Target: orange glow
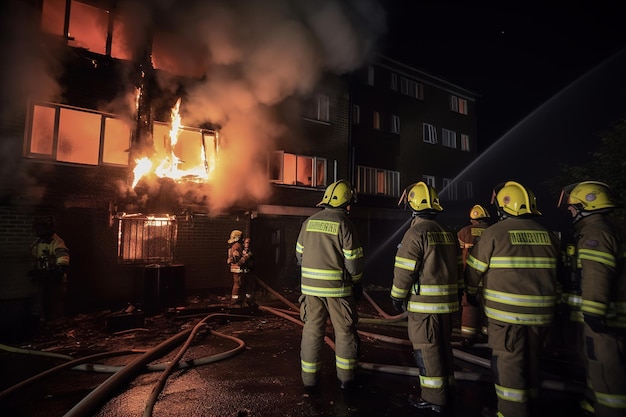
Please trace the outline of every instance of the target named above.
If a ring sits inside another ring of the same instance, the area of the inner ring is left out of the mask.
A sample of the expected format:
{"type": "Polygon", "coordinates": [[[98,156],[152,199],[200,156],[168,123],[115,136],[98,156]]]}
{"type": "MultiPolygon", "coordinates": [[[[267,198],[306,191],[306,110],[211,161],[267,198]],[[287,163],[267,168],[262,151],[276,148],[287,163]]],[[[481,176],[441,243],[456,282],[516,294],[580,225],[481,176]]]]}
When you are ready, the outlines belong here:
{"type": "Polygon", "coordinates": [[[170,129],[168,133],[163,135],[163,125],[154,123],[154,155],[150,157],[144,157],[135,160],[134,179],[132,186],[133,189],[142,178],[152,174],[160,178],[169,178],[180,182],[184,181],[203,182],[208,181],[216,163],[215,150],[217,135],[203,135],[201,131],[183,127],[180,112],[181,99],[178,99],[171,111],[170,129]]]}

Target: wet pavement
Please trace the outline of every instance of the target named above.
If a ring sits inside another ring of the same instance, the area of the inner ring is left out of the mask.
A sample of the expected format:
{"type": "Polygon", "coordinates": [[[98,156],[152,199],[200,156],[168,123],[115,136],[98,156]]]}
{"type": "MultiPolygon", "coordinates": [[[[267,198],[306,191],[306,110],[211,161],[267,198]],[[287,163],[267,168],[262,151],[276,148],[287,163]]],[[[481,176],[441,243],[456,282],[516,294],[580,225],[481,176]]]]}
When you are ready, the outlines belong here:
{"type": "MultiPolygon", "coordinates": [[[[359,303],[361,340],[361,366],[357,372],[357,390],[349,395],[340,391],[335,375],[332,342],[324,347],[322,368],[318,391],[312,395],[305,393],[300,380],[299,353],[301,326],[297,313],[286,303],[267,292],[260,294],[259,307],[231,308],[223,297],[211,295],[192,298],[188,305],[139,319],[140,327],[129,327],[137,317],[127,317],[126,323],[112,323],[110,312],[78,316],[39,329],[31,334],[4,336],[0,357],[3,376],[0,381],[0,413],[3,417],[74,416],[120,417],[133,416],[222,416],[226,417],[295,416],[406,416],[435,415],[412,409],[407,400],[409,394],[419,392],[416,371],[403,322],[381,316],[388,307],[388,292],[384,289],[367,289],[368,298],[359,303]],[[96,354],[107,354],[84,364],[70,363],[71,359],[85,358],[96,354]],[[62,366],[67,367],[53,373],[47,370],[62,366]]],[[[446,414],[452,416],[479,416],[482,407],[495,405],[495,396],[488,366],[489,350],[484,344],[465,348],[455,336],[457,389],[453,407],[446,414]]],[[[563,353],[549,351],[544,359],[545,378],[536,415],[582,415],[576,406],[581,380],[580,372],[563,353]]],[[[280,295],[293,305],[297,299],[297,293],[286,291],[280,295]]]]}

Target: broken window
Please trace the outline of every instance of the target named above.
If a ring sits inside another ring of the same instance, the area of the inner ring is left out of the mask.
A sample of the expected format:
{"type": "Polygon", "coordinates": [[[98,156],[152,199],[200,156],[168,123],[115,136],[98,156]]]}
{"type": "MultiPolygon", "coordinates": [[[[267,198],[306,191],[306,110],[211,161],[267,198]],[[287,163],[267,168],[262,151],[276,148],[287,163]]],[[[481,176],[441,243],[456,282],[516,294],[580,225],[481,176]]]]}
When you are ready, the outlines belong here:
{"type": "Polygon", "coordinates": [[[41,19],[41,27],[42,31],[67,38],[69,46],[85,49],[95,53],[107,54],[120,59],[131,59],[132,55],[127,33],[127,25],[120,16],[114,16],[107,10],[96,7],[89,4],[74,0],[69,1],[63,0],[43,0],[41,19]],[[107,38],[111,39],[110,51],[107,51],[107,38]],[[65,12],[69,6],[69,15],[65,12]],[[109,19],[114,19],[110,25],[109,19]]]}

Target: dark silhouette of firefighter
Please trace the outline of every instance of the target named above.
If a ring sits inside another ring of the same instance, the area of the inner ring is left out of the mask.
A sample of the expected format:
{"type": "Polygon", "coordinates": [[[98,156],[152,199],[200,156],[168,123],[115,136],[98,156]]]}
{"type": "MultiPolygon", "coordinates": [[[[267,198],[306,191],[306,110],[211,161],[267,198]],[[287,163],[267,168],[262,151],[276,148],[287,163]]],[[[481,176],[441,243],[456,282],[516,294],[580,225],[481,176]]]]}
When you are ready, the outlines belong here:
{"type": "Polygon", "coordinates": [[[462,265],[460,259],[460,251],[455,234],[435,218],[443,211],[436,190],[425,182],[418,182],[407,187],[402,196],[400,201],[411,208],[413,216],[410,227],[406,232],[397,250],[395,258],[393,283],[391,291],[392,306],[397,312],[408,311],[408,334],[412,344],[415,361],[419,369],[420,395],[410,394],[409,403],[417,409],[439,413],[447,412],[452,403],[454,380],[454,367],[451,343],[452,333],[452,317],[459,309],[459,299],[462,292],[462,265]]]}
{"type": "Polygon", "coordinates": [[[345,180],[340,180],[327,187],[322,200],[317,206],[325,208],[312,215],[303,222],[296,244],[296,257],[301,269],[300,317],[304,323],[301,342],[301,378],[307,392],[314,392],[318,381],[318,375],[321,369],[321,354],[329,316],[335,335],[335,357],[336,373],[340,387],[345,392],[353,392],[355,387],[355,371],[357,367],[359,351],[359,338],[357,332],[358,315],[356,302],[362,296],[363,250],[360,239],[355,226],[348,216],[352,204],[356,199],[356,195],[350,183],[345,180]]]}
{"type": "Polygon", "coordinates": [[[245,304],[249,306],[256,306],[256,276],[254,272],[255,266],[255,262],[254,253],[251,246],[251,237],[246,237],[243,241],[243,246],[241,260],[241,265],[242,285],[245,296],[245,304]]]}
{"type": "Polygon", "coordinates": [[[31,245],[32,266],[28,274],[34,286],[34,292],[32,308],[33,319],[43,322],[53,321],[65,317],[65,299],[67,292],[67,274],[70,263],[70,254],[65,242],[55,232],[54,218],[50,216],[45,216],[34,219],[33,230],[38,239],[31,245]]]}
{"type": "Polygon", "coordinates": [[[600,417],[626,417],[626,240],[622,232],[607,216],[619,205],[608,184],[596,181],[584,181],[564,187],[558,206],[566,206],[573,219],[574,243],[569,252],[573,260],[570,264],[573,280],[569,291],[576,302],[572,302],[574,318],[582,316],[582,335],[578,342],[583,353],[589,391],[586,398],[581,401],[582,408],[600,417]]]}
{"type": "MultiPolygon", "coordinates": [[[[483,232],[489,225],[488,219],[490,218],[489,212],[482,206],[477,204],[471,208],[469,215],[470,224],[465,226],[458,231],[457,236],[461,250],[463,265],[465,267],[467,258],[472,248],[483,232]]],[[[464,292],[461,302],[461,335],[463,340],[463,344],[468,346],[474,344],[479,334],[482,334],[483,321],[480,307],[472,306],[467,300],[464,292]]]]}
{"type": "Polygon", "coordinates": [[[540,384],[539,359],[542,347],[554,317],[557,292],[557,278],[560,255],[559,243],[556,235],[542,226],[536,219],[542,214],[538,211],[534,194],[518,182],[509,181],[494,187],[492,202],[496,207],[498,222],[486,228],[468,256],[465,272],[467,297],[470,304],[479,305],[476,296],[479,284],[483,284],[483,306],[488,322],[488,344],[492,351],[492,367],[497,404],[497,410],[486,408],[482,415],[501,415],[509,417],[528,417],[535,414],[533,408],[540,384]]]}

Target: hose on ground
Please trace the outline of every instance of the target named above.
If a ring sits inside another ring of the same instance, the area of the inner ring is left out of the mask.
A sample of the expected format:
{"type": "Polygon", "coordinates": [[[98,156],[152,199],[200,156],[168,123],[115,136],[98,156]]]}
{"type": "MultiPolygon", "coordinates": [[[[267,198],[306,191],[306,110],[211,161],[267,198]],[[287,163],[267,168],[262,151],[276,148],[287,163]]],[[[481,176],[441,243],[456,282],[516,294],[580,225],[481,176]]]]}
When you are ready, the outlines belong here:
{"type": "Polygon", "coordinates": [[[1,400],[30,385],[42,379],[65,369],[73,368],[76,366],[100,359],[144,352],[145,351],[130,349],[132,350],[123,350],[101,353],[92,355],[77,359],[74,359],[70,361],[49,369],[31,377],[6,389],[0,393],[0,400],[1,400]]]}
{"type": "Polygon", "coordinates": [[[177,344],[191,333],[191,329],[185,329],[156,346],[146,352],[109,378],[92,391],[63,416],[68,417],[91,416],[119,386],[125,384],[129,381],[145,367],[148,363],[170,351],[177,344]]]}
{"type": "MultiPolygon", "coordinates": [[[[148,417],[152,416],[153,409],[160,393],[164,387],[168,378],[174,370],[178,368],[180,360],[191,344],[193,340],[199,331],[206,326],[206,322],[213,317],[224,315],[220,313],[211,314],[198,322],[193,328],[186,341],[170,364],[161,375],[153,389],[147,402],[143,415],[144,417],[148,417]]],[[[238,347],[230,351],[228,355],[223,355],[223,358],[231,356],[239,352],[245,348],[245,344],[242,340],[229,336],[227,337],[238,342],[238,347]]]]}

